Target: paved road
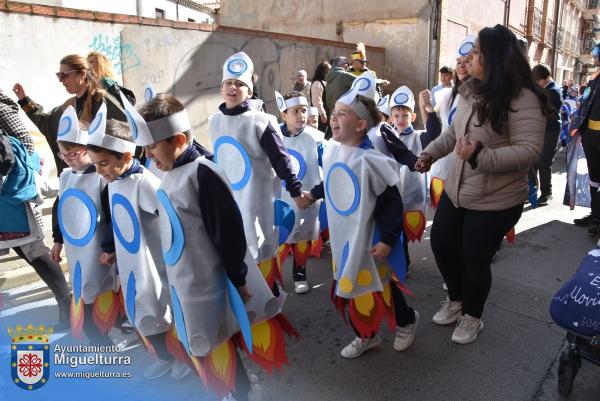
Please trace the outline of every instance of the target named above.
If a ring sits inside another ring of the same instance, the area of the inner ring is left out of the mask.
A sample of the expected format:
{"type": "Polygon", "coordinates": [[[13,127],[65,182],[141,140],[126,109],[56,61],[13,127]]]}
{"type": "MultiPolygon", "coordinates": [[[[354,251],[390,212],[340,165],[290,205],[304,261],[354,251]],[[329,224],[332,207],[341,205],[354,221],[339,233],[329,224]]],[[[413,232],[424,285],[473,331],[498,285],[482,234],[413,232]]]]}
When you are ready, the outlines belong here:
{"type": "MultiPolygon", "coordinates": [[[[382,346],[355,360],[344,360],[338,353],[353,337],[351,329],[345,325],[329,301],[330,263],[327,257],[309,264],[309,278],[313,288],[309,295],[289,295],[285,313],[304,337],[303,342],[288,342],[290,366],[269,377],[251,366],[251,370],[260,376],[265,401],[285,400],[292,401],[326,400],[331,401],[395,400],[500,400],[558,400],[556,371],[557,357],[563,345],[564,332],[552,322],[548,313],[549,300],[556,291],[572,274],[587,251],[596,245],[586,231],[571,224],[572,219],[588,213],[584,208],[571,211],[561,205],[561,199],[554,199],[549,206],[526,211],[518,225],[516,244],[502,247],[493,265],[494,280],[492,291],[484,315],[485,329],[476,343],[464,346],[450,342],[452,327],[438,327],[430,321],[445,293],[441,288],[441,278],[432,258],[427,231],[422,242],[410,246],[413,264],[407,284],[417,297],[408,300],[422,315],[415,343],[406,352],[398,353],[392,350],[393,334],[384,329],[382,346]]],[[[56,312],[55,303],[33,286],[16,289],[4,295],[6,309],[0,315],[2,326],[32,321],[56,312]]],[[[154,394],[159,391],[168,391],[171,399],[207,399],[196,379],[188,378],[181,382],[165,379],[157,383],[144,382],[140,377],[134,377],[127,385],[137,394],[154,394]]],[[[596,378],[600,368],[585,362],[578,374],[570,400],[597,401],[600,387],[596,378]]],[[[139,346],[129,350],[137,370],[149,362],[149,356],[139,346]]],[[[556,172],[553,177],[556,194],[563,193],[565,174],[556,172]]],[[[7,369],[1,367],[0,386],[7,381],[7,369]]],[[[68,343],[72,341],[67,335],[53,341],[68,343]]],[[[291,284],[289,265],[284,278],[291,284]]],[[[0,333],[1,343],[8,337],[0,333]]],[[[0,359],[7,352],[2,348],[0,359]]],[[[114,336],[118,342],[124,337],[114,336]]]]}

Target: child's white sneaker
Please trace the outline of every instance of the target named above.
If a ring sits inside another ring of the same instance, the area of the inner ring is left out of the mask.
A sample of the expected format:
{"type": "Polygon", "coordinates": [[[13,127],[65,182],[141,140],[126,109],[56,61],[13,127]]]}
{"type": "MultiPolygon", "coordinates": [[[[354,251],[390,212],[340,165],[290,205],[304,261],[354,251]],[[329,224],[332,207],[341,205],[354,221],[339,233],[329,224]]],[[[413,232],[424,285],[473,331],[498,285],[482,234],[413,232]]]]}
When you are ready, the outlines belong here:
{"type": "Polygon", "coordinates": [[[187,376],[191,371],[191,368],[186,364],[179,361],[175,361],[172,366],[172,368],[170,376],[175,380],[180,380],[187,376]]]}
{"type": "Polygon", "coordinates": [[[452,341],[461,344],[467,344],[473,342],[477,339],[478,333],[482,330],[484,326],[482,320],[478,318],[465,314],[460,318],[458,323],[452,335],[452,341]]]}
{"type": "Polygon", "coordinates": [[[377,334],[372,338],[368,338],[362,339],[357,337],[348,345],[344,348],[341,352],[342,357],[347,358],[355,358],[359,357],[366,351],[372,348],[377,347],[381,342],[381,337],[377,334]]]}
{"type": "Polygon", "coordinates": [[[414,323],[408,325],[403,327],[396,327],[396,332],[395,339],[393,345],[394,350],[400,352],[406,349],[413,343],[416,333],[416,329],[420,319],[419,313],[415,309],[414,313],[415,315],[415,319],[414,323]]]}
{"type": "Polygon", "coordinates": [[[165,375],[171,371],[173,365],[173,361],[165,361],[157,359],[145,369],[143,375],[148,380],[154,380],[159,378],[165,375]]]}
{"type": "Polygon", "coordinates": [[[308,292],[310,291],[310,287],[307,281],[298,281],[294,282],[295,289],[295,293],[299,294],[303,294],[308,292]]]}

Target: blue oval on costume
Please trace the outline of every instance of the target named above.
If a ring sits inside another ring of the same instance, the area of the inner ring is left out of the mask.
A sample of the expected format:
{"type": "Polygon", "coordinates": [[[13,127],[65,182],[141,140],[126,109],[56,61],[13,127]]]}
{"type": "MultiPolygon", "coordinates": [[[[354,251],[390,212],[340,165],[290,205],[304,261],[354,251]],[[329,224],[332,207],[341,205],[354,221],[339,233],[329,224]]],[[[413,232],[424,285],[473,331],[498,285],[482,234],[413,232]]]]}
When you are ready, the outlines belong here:
{"type": "Polygon", "coordinates": [[[394,98],[394,100],[397,105],[401,105],[404,104],[409,101],[409,96],[405,93],[398,93],[394,98]]]}
{"type": "Polygon", "coordinates": [[[146,157],[144,164],[144,167],[147,169],[149,169],[151,164],[151,159],[150,159],[146,157]]]}
{"type": "Polygon", "coordinates": [[[128,119],[130,127],[131,127],[132,135],[133,139],[136,140],[137,140],[138,136],[138,128],[136,123],[129,111],[130,110],[125,109],[127,119],[128,119]]]}
{"type": "Polygon", "coordinates": [[[353,89],[358,86],[358,90],[359,92],[363,92],[367,90],[371,87],[371,82],[369,79],[362,77],[363,78],[358,78],[354,81],[352,85],[352,89],[353,89]]]}
{"type": "Polygon", "coordinates": [[[383,106],[385,105],[387,100],[386,97],[382,97],[384,98],[381,98],[377,104],[379,106],[383,106]]]}
{"type": "Polygon", "coordinates": [[[61,137],[69,133],[72,127],[73,122],[70,116],[66,115],[68,116],[63,117],[60,121],[58,129],[57,137],[61,137]],[[66,126],[61,129],[61,127],[64,123],[66,126]]]}
{"type": "Polygon", "coordinates": [[[164,190],[160,189],[157,192],[157,197],[166,212],[170,223],[171,233],[171,243],[166,251],[163,247],[163,259],[168,266],[174,266],[181,257],[185,243],[185,239],[182,224],[173,206],[164,190]]]}
{"type": "Polygon", "coordinates": [[[453,107],[450,112],[448,118],[448,125],[451,125],[454,118],[455,114],[457,110],[457,108],[455,107],[453,107]]]}
{"type": "MultiPolygon", "coordinates": [[[[300,182],[303,179],[306,173],[306,163],[302,155],[297,151],[293,149],[289,148],[287,149],[290,156],[295,158],[298,162],[299,166],[299,170],[297,174],[297,178],[300,182]]],[[[282,180],[282,187],[286,188],[285,187],[285,181],[282,180]]]]}
{"type": "Polygon", "coordinates": [[[129,253],[133,254],[137,253],[140,247],[141,239],[141,233],[139,221],[131,203],[122,195],[116,192],[112,197],[112,202],[111,213],[113,217],[112,224],[113,222],[113,230],[117,238],[121,244],[129,253]],[[115,214],[115,205],[122,205],[129,216],[133,227],[133,239],[129,243],[124,237],[119,227],[117,220],[114,218],[115,214]]]}
{"type": "Polygon", "coordinates": [[[231,60],[227,65],[227,68],[228,72],[234,75],[239,76],[243,74],[248,69],[248,65],[247,64],[244,60],[240,59],[233,59],[235,60],[231,60]]]}
{"type": "Polygon", "coordinates": [[[81,284],[82,280],[81,275],[81,267],[79,261],[77,261],[74,269],[72,281],[73,293],[74,301],[76,305],[79,301],[81,294],[81,284]]]}
{"type": "Polygon", "coordinates": [[[343,272],[347,263],[348,258],[349,254],[349,243],[350,242],[346,241],[343,247],[341,256],[340,260],[339,271],[337,279],[339,281],[342,277],[343,272]]]}
{"type": "Polygon", "coordinates": [[[135,306],[136,290],[136,282],[134,273],[131,271],[128,278],[127,283],[127,289],[126,302],[127,314],[132,325],[135,327],[135,316],[136,310],[135,306]]]}
{"type": "Polygon", "coordinates": [[[175,325],[179,339],[188,354],[191,355],[185,323],[184,317],[180,301],[177,293],[174,287],[170,286],[171,293],[171,297],[173,312],[173,316],[175,321],[175,325]]]}
{"type": "Polygon", "coordinates": [[[473,47],[473,42],[467,42],[463,44],[462,44],[458,51],[459,54],[464,57],[465,56],[467,56],[471,51],[473,47]]]}
{"type": "Polygon", "coordinates": [[[58,210],[58,216],[59,226],[65,240],[66,240],[72,245],[78,247],[82,247],[88,244],[93,238],[96,228],[98,218],[98,214],[95,206],[91,198],[81,190],[73,188],[69,188],[62,193],[59,199],[58,210]],[[75,238],[69,233],[64,224],[63,217],[65,201],[71,197],[75,198],[82,202],[88,211],[90,218],[90,225],[85,235],[79,238],[75,238]]]}
{"type": "Polygon", "coordinates": [[[235,147],[241,155],[244,160],[244,173],[242,178],[237,182],[232,182],[230,183],[232,190],[240,190],[244,188],[248,183],[251,177],[252,170],[252,166],[250,158],[247,152],[240,142],[239,142],[234,138],[230,136],[222,136],[215,141],[214,148],[214,162],[218,165],[218,155],[219,149],[222,145],[229,144],[235,147]]]}
{"type": "Polygon", "coordinates": [[[96,124],[92,127],[89,128],[88,133],[90,135],[92,135],[98,129],[101,124],[102,120],[104,117],[103,113],[99,111],[94,119],[96,122],[96,124]]]}
{"type": "Polygon", "coordinates": [[[343,216],[347,216],[354,212],[358,207],[360,200],[361,194],[358,179],[352,170],[346,165],[342,163],[338,162],[333,164],[329,171],[327,175],[326,184],[326,194],[330,204],[337,213],[343,216]],[[336,169],[342,169],[350,178],[354,187],[354,197],[353,201],[351,205],[348,209],[344,210],[339,209],[335,204],[331,196],[330,192],[331,174],[336,169]]]}

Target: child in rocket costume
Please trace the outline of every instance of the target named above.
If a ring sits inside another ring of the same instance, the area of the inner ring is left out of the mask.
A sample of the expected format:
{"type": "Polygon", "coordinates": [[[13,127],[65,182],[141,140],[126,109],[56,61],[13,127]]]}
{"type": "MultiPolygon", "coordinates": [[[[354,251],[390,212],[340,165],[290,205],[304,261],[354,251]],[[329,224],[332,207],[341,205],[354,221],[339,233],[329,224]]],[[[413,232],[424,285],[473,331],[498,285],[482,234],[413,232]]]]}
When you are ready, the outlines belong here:
{"type": "Polygon", "coordinates": [[[146,154],[165,174],[156,194],[159,202],[160,229],[164,262],[167,266],[167,274],[178,337],[187,353],[193,357],[195,367],[205,384],[221,398],[232,392],[237,400],[244,399],[250,390],[250,382],[235,348],[236,344],[250,353],[250,357],[269,370],[287,362],[281,324],[287,325],[283,316],[279,316],[286,296],[275,297],[262,276],[246,246],[242,217],[223,171],[193,145],[190,123],[185,108],[173,95],[159,94],[140,108],[140,114],[123,98],[132,130],[139,133],[135,143],[145,147],[146,154]]]}
{"type": "Polygon", "coordinates": [[[356,334],[356,338],[340,352],[344,358],[357,358],[367,350],[380,344],[381,339],[378,333],[381,321],[385,317],[391,329],[397,331],[393,349],[399,352],[409,347],[414,339],[419,316],[413,309],[408,307],[396,283],[405,276],[405,257],[402,244],[403,218],[402,200],[397,187],[400,180],[400,167],[397,162],[374,149],[367,133],[381,118],[374,101],[359,94],[356,86],[337,101],[331,121],[334,142],[328,144],[323,156],[324,181],[312,189],[309,197],[314,199],[325,198],[327,206],[327,215],[330,233],[333,262],[333,273],[332,300],[344,317],[347,307],[350,322],[356,334]]]}
{"type": "MultiPolygon", "coordinates": [[[[425,229],[426,221],[425,215],[426,203],[426,176],[414,171],[414,165],[403,165],[401,171],[401,191],[404,207],[404,226],[407,239],[412,242],[420,240],[425,229]]],[[[414,155],[420,155],[422,150],[438,136],[423,130],[419,131],[414,129],[412,125],[416,118],[414,94],[407,86],[401,86],[391,95],[390,102],[393,123],[401,141],[414,155]]],[[[392,151],[392,156],[402,163],[397,153],[392,151]]]]}
{"type": "Polygon", "coordinates": [[[90,343],[96,345],[113,345],[112,341],[106,333],[115,325],[118,313],[119,300],[116,292],[118,285],[114,266],[104,266],[99,263],[98,259],[103,239],[111,233],[101,207],[101,195],[106,189],[106,182],[96,171],[86,151],[88,132],[80,129],[78,118],[73,107],[69,106],[64,112],[59,122],[57,137],[59,155],[70,167],[63,170],[59,178],[60,194],[55,203],[58,207],[53,207],[53,229],[54,245],[50,254],[51,258],[58,263],[61,259],[60,254],[64,243],[73,294],[71,306],[71,325],[74,337],[81,338],[82,329],[90,343]]]}
{"type": "MultiPolygon", "coordinates": [[[[301,182],[303,187],[312,188],[323,180],[321,172],[324,134],[316,129],[306,125],[308,102],[306,97],[300,92],[291,92],[284,98],[279,92],[275,92],[276,102],[284,122],[279,126],[283,136],[283,143],[287,149],[296,175],[301,182]]],[[[309,291],[310,287],[307,280],[306,269],[307,260],[310,256],[319,257],[322,249],[319,221],[320,204],[306,209],[301,209],[296,206],[287,192],[282,192],[281,199],[292,206],[295,219],[293,228],[280,252],[280,259],[281,263],[290,252],[293,257],[293,277],[296,293],[305,293],[309,291]]]]}
{"type": "MultiPolygon", "coordinates": [[[[374,148],[385,155],[394,159],[402,165],[401,174],[401,180],[398,187],[402,196],[405,211],[404,222],[404,231],[406,238],[412,241],[420,238],[425,227],[425,218],[422,212],[418,213],[410,202],[415,196],[407,190],[411,184],[410,179],[419,179],[419,174],[413,172],[418,158],[415,153],[414,149],[410,147],[410,143],[403,141],[397,131],[389,123],[378,121],[377,124],[370,128],[367,134],[374,148]],[[407,198],[404,197],[406,192],[407,198]]],[[[377,95],[375,89],[375,78],[369,71],[356,79],[352,86],[357,88],[358,94],[377,102],[377,95]]],[[[408,240],[404,244],[407,261],[407,268],[410,263],[408,255],[408,240]]],[[[418,194],[425,191],[424,187],[416,187],[414,192],[418,194]]],[[[386,110],[385,104],[378,107],[378,111],[383,106],[386,110]]],[[[387,113],[394,114],[390,109],[387,113]]]]}
{"type": "Polygon", "coordinates": [[[214,147],[214,160],[225,172],[232,188],[234,197],[243,216],[247,244],[251,254],[269,284],[276,293],[275,279],[281,280],[280,268],[276,260],[277,247],[284,242],[280,239],[278,226],[286,224],[286,230],[291,232],[293,220],[288,217],[291,210],[290,206],[279,200],[281,192],[281,180],[285,181],[285,189],[299,207],[306,207],[309,201],[302,196],[301,183],[293,172],[289,156],[282,142],[282,138],[274,117],[250,108],[246,101],[251,96],[253,88],[252,76],[253,64],[250,58],[243,52],[239,52],[227,59],[223,67],[223,75],[221,93],[225,101],[219,108],[220,111],[211,116],[209,122],[209,135],[214,147]]]}
{"type": "MultiPolygon", "coordinates": [[[[474,34],[469,34],[460,44],[456,54],[457,64],[455,79],[455,87],[451,90],[446,90],[439,94],[439,100],[435,106],[435,114],[431,115],[427,122],[427,131],[433,133],[438,129],[442,132],[446,130],[451,124],[455,114],[458,101],[458,86],[460,86],[461,82],[468,78],[468,75],[464,76],[459,76],[459,63],[463,62],[463,59],[469,55],[476,37],[474,34]],[[437,124],[432,127],[429,120],[438,120],[437,124]],[[440,122],[441,128],[437,128],[440,122]]],[[[429,191],[430,191],[431,206],[435,208],[439,202],[450,167],[453,163],[456,157],[453,151],[450,154],[438,160],[431,166],[429,191]]]]}
{"type": "Polygon", "coordinates": [[[191,370],[184,364],[174,359],[174,350],[179,343],[172,338],[172,318],[165,266],[161,252],[160,235],[156,229],[159,223],[158,210],[160,205],[155,193],[160,183],[158,179],[145,169],[133,156],[136,146],[127,123],[112,120],[106,121],[102,107],[97,115],[103,117],[94,121],[90,127],[87,149],[98,173],[108,182],[108,197],[115,242],[115,254],[103,253],[100,258],[104,261],[112,261],[116,258],[127,317],[144,341],[149,350],[154,351],[158,358],[145,370],[144,375],[147,379],[155,379],[170,372],[172,377],[181,378],[191,370]]]}

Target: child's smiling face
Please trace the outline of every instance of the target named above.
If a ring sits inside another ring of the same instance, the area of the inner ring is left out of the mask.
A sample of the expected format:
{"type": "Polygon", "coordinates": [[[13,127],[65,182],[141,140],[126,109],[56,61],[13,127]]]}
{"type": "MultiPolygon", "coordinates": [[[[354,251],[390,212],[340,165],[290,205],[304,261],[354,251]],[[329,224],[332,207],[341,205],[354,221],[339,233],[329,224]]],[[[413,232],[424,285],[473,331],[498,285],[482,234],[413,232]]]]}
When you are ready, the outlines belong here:
{"type": "Polygon", "coordinates": [[[249,98],[253,94],[249,87],[240,80],[232,79],[227,79],[222,83],[221,90],[221,94],[226,104],[226,108],[230,109],[234,108],[249,98]]]}

